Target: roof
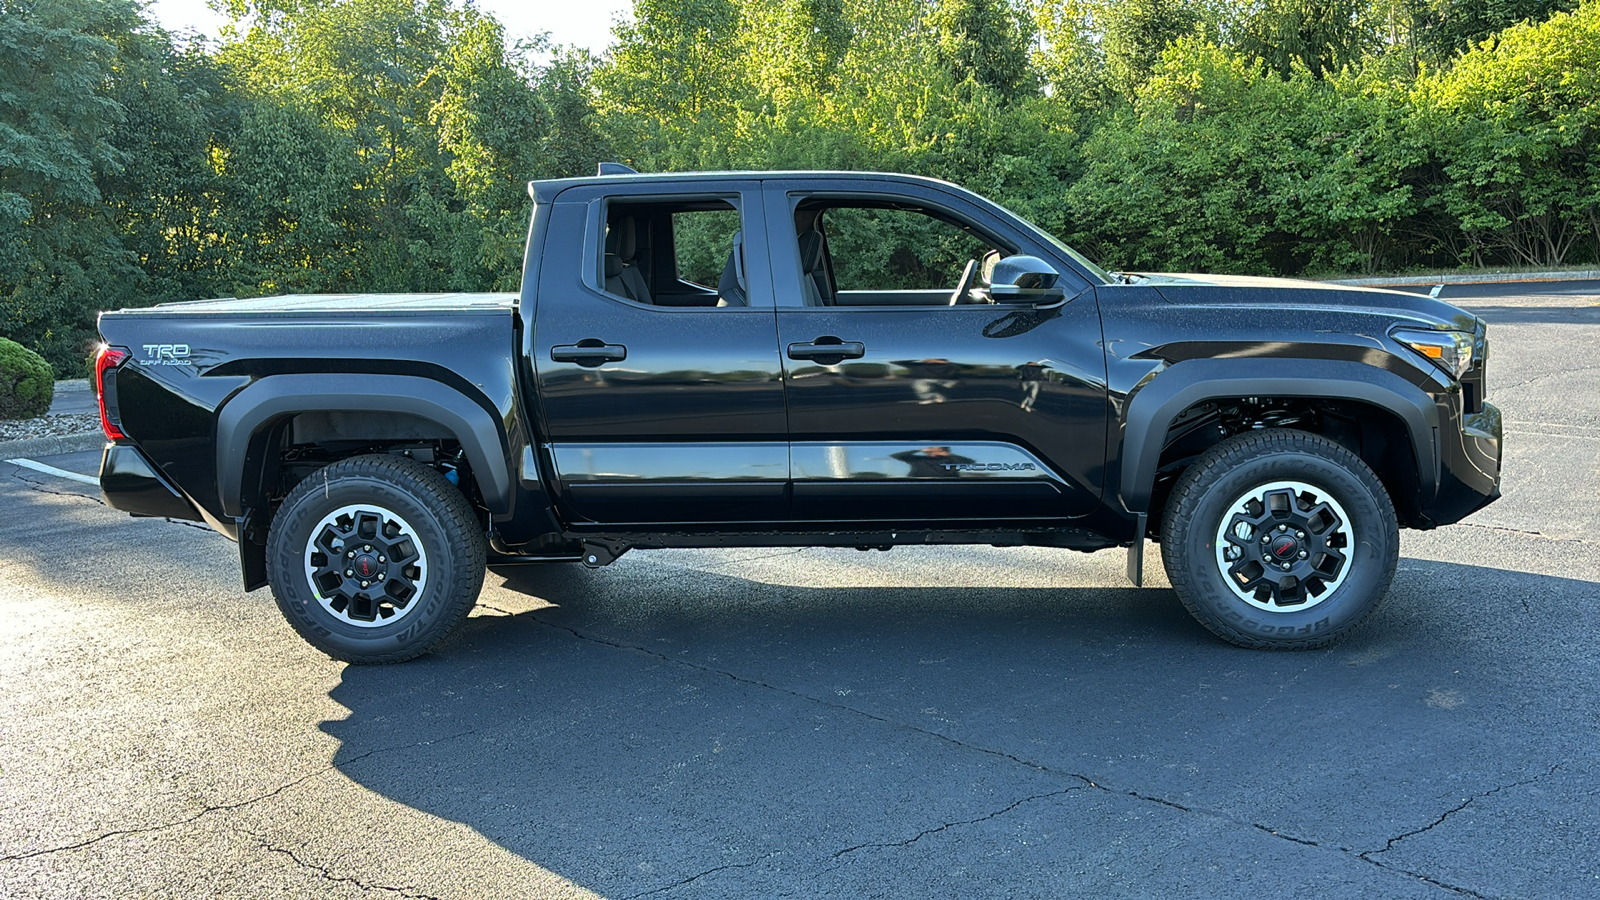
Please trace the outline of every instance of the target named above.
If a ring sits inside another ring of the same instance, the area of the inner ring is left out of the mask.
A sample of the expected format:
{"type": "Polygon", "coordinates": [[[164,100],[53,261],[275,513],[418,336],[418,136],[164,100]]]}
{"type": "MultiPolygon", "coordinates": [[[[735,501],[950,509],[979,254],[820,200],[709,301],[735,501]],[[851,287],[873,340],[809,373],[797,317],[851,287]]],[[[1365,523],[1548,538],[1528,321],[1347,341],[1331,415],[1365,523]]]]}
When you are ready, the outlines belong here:
{"type": "Polygon", "coordinates": [[[587,185],[607,185],[653,183],[681,184],[702,181],[750,180],[821,180],[836,179],[871,180],[920,185],[954,190],[964,194],[972,192],[953,183],[929,177],[898,173],[836,170],[746,170],[613,174],[561,179],[534,180],[529,183],[529,191],[532,196],[551,196],[572,187],[587,185]]]}

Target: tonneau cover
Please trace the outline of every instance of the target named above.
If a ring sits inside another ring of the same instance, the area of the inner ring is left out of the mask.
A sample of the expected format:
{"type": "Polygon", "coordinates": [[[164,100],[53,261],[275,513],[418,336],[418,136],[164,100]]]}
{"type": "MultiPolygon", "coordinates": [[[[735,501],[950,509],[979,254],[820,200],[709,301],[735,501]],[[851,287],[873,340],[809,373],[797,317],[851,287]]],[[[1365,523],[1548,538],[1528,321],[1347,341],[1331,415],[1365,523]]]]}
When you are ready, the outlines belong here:
{"type": "Polygon", "coordinates": [[[228,298],[163,304],[142,310],[123,310],[118,313],[225,313],[248,314],[295,313],[501,311],[513,309],[519,296],[515,293],[374,293],[370,294],[297,294],[245,299],[228,298]]]}

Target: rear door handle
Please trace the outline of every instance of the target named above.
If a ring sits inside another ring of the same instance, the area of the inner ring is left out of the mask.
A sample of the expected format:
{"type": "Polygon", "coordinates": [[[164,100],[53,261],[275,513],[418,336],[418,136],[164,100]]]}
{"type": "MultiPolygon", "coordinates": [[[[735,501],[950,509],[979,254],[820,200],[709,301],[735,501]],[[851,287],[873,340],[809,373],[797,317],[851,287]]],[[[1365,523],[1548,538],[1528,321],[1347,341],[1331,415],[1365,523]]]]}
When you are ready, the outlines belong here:
{"type": "Polygon", "coordinates": [[[856,359],[864,356],[865,348],[863,342],[845,342],[836,337],[826,336],[811,342],[792,343],[787,346],[787,356],[793,360],[813,360],[825,365],[832,365],[844,359],[856,359]]]}
{"type": "Polygon", "coordinates": [[[589,338],[580,341],[573,345],[558,345],[551,348],[550,357],[553,362],[571,362],[586,367],[597,367],[607,362],[625,361],[628,352],[624,345],[610,345],[598,339],[589,338]]]}

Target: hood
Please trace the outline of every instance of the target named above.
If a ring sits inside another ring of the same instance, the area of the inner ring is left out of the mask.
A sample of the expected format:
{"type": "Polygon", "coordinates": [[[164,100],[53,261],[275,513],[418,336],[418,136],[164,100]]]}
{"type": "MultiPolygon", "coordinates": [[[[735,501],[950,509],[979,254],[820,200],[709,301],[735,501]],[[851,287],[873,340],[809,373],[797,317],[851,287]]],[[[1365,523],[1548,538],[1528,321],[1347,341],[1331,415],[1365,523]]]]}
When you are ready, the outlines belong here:
{"type": "Polygon", "coordinates": [[[1389,290],[1341,285],[1296,279],[1231,275],[1140,273],[1164,300],[1174,305],[1209,309],[1270,307],[1275,309],[1339,312],[1382,315],[1401,323],[1436,329],[1450,329],[1470,332],[1476,330],[1479,320],[1469,312],[1429,296],[1389,290]]]}

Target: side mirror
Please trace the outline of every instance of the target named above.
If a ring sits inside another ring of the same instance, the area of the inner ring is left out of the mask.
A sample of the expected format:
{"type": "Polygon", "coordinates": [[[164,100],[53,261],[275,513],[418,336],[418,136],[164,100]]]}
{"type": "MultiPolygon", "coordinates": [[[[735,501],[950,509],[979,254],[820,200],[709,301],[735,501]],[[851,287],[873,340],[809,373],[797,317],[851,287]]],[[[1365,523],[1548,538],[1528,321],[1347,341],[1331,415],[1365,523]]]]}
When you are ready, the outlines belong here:
{"type": "Polygon", "coordinates": [[[992,268],[989,292],[990,298],[997,303],[1029,303],[1050,302],[1065,298],[1064,290],[1058,286],[1060,273],[1044,260],[1031,256],[1019,255],[997,260],[992,268]]]}

